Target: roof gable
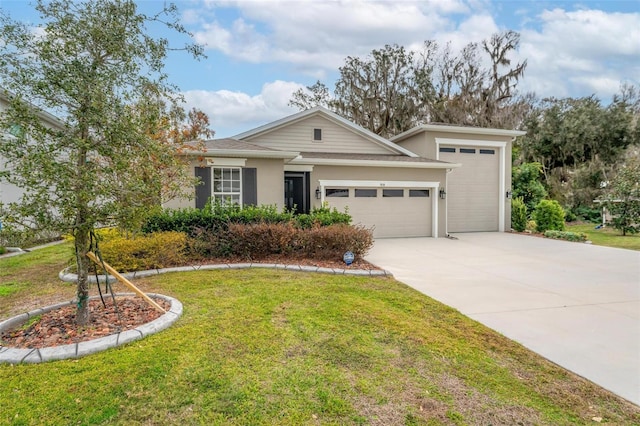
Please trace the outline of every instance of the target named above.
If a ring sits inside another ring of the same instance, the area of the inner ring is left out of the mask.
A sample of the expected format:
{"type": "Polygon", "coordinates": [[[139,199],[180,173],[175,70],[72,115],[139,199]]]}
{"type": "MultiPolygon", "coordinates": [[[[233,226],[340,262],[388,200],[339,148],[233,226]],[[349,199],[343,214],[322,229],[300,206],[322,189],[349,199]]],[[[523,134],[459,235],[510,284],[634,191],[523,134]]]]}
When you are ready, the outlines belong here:
{"type": "Polygon", "coordinates": [[[326,152],[335,152],[373,154],[402,155],[416,158],[416,154],[389,141],[345,119],[323,107],[318,107],[300,112],[284,118],[237,135],[232,138],[243,140],[258,145],[274,149],[285,150],[326,152]],[[314,141],[313,133],[314,129],[320,129],[322,133],[322,141],[314,141]]]}

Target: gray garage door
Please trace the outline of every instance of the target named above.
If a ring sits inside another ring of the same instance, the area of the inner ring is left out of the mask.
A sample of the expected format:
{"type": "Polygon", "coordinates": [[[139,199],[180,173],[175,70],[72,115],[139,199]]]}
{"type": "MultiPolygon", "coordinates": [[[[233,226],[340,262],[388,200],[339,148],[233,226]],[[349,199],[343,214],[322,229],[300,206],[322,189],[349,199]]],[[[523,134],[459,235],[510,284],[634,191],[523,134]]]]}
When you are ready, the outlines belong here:
{"type": "Polygon", "coordinates": [[[447,222],[449,232],[499,231],[499,166],[499,149],[491,148],[467,146],[456,146],[440,145],[439,160],[462,164],[462,167],[454,169],[447,176],[447,222]]]}
{"type": "Polygon", "coordinates": [[[352,216],[354,224],[361,224],[367,227],[374,227],[374,234],[375,238],[386,237],[405,237],[432,236],[432,197],[436,195],[429,189],[389,188],[325,187],[325,200],[330,206],[342,211],[348,206],[348,213],[352,216]]]}

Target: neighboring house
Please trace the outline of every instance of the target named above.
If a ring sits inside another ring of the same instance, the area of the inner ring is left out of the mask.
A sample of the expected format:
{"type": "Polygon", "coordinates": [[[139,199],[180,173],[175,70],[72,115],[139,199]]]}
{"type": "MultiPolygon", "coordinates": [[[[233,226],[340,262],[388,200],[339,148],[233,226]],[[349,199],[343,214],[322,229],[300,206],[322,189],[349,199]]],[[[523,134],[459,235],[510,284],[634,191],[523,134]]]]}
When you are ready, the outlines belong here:
{"type": "MultiPolygon", "coordinates": [[[[0,205],[19,202],[25,190],[7,182],[0,178],[0,205]]],[[[34,106],[33,108],[37,111],[37,115],[45,125],[54,128],[64,128],[64,124],[56,117],[51,114],[41,110],[34,106]]],[[[14,138],[22,135],[23,129],[17,124],[13,124],[9,129],[5,130],[0,129],[0,143],[7,138],[14,138]]],[[[9,94],[0,87],[0,116],[6,110],[9,104],[9,94]]],[[[10,165],[7,164],[5,159],[0,154],[0,171],[5,171],[10,170],[10,165]]]]}
{"type": "Polygon", "coordinates": [[[181,199],[166,203],[167,207],[203,207],[209,198],[258,205],[267,204],[296,209],[300,214],[326,204],[343,212],[346,207],[354,222],[374,227],[374,237],[416,237],[421,236],[444,237],[450,232],[473,231],[498,231],[510,228],[510,204],[506,197],[510,187],[511,140],[525,132],[432,125],[421,126],[397,136],[391,142],[321,107],[316,107],[226,139],[205,141],[205,152],[191,152],[194,173],[203,183],[195,188],[195,200],[181,199]]]}

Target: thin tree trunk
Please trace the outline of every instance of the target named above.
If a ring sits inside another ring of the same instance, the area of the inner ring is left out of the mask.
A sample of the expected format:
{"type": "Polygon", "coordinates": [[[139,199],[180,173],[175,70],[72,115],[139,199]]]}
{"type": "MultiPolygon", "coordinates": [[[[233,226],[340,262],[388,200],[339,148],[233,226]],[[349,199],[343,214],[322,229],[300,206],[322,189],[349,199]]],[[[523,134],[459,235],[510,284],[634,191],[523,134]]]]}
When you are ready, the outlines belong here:
{"type": "MultiPolygon", "coordinates": [[[[77,304],[76,323],[81,326],[88,324],[90,317],[88,306],[89,290],[88,278],[90,261],[86,255],[90,248],[90,232],[93,227],[89,222],[88,203],[83,186],[86,180],[87,158],[87,151],[84,147],[79,150],[77,157],[77,179],[76,200],[77,212],[74,230],[75,249],[78,279],[77,286],[77,304]]],[[[88,134],[86,127],[82,126],[81,136],[86,140],[88,134]]]]}
{"type": "Polygon", "coordinates": [[[78,279],[77,284],[77,304],[76,323],[81,326],[88,324],[90,317],[88,306],[89,290],[89,284],[88,280],[90,261],[86,254],[89,250],[89,232],[82,227],[77,229],[74,236],[78,279]]]}

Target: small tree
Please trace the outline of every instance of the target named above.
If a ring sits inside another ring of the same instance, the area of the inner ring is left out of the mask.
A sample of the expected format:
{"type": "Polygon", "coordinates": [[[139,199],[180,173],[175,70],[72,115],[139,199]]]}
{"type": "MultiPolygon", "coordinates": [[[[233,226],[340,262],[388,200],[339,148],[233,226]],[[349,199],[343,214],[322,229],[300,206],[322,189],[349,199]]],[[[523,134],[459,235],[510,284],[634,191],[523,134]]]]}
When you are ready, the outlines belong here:
{"type": "Polygon", "coordinates": [[[607,207],[612,216],[612,226],[616,229],[621,230],[623,237],[628,233],[634,234],[640,231],[640,160],[636,158],[630,160],[623,166],[619,170],[610,185],[610,190],[608,198],[607,207]]]}
{"type": "MultiPolygon", "coordinates": [[[[160,25],[189,36],[178,21],[179,16],[174,6],[165,6],[154,17],[138,13],[134,0],[97,0],[77,2],[70,0],[39,0],[35,7],[44,22],[37,31],[4,15],[0,15],[0,82],[10,93],[10,106],[0,119],[0,131],[19,125],[23,132],[0,142],[0,152],[9,166],[4,179],[27,190],[21,203],[8,206],[8,217],[31,221],[42,227],[71,233],[74,238],[78,274],[77,291],[78,307],[76,319],[79,325],[88,323],[88,282],[90,235],[95,226],[138,214],[158,202],[158,192],[175,193],[184,187],[188,174],[174,154],[178,148],[172,139],[151,137],[147,132],[150,118],[148,114],[138,114],[137,106],[153,103],[159,98],[175,105],[175,88],[169,84],[163,69],[169,47],[166,38],[154,38],[147,34],[147,26],[160,25]],[[58,127],[47,127],[40,118],[42,109],[60,117],[62,124],[58,127]]],[[[201,54],[201,48],[188,42],[183,48],[197,57],[201,54]]]]}
{"type": "Polygon", "coordinates": [[[526,163],[513,167],[512,176],[513,195],[514,199],[521,197],[529,212],[533,211],[538,203],[547,196],[547,192],[541,181],[542,174],[542,164],[535,162],[526,163]]]}

